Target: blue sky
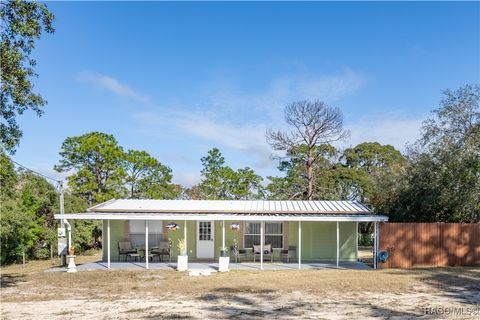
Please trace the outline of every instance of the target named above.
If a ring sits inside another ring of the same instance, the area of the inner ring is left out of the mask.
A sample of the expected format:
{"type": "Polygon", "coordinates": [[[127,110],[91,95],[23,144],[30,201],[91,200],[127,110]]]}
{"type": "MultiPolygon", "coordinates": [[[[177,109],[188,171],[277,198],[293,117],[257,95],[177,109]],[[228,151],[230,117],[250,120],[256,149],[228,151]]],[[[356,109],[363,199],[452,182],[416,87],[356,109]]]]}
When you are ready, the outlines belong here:
{"type": "Polygon", "coordinates": [[[438,104],[444,89],[480,82],[480,3],[413,2],[395,3],[326,3],[251,3],[176,3],[48,2],[49,9],[56,15],[56,34],[44,36],[33,53],[38,62],[35,87],[49,102],[41,119],[28,111],[19,122],[25,133],[14,159],[43,173],[56,176],[52,166],[58,162],[61,143],[68,136],[80,135],[94,130],[113,134],[125,149],[146,150],[174,170],[174,181],[188,185],[199,181],[200,159],[212,147],[220,148],[230,166],[235,168],[249,166],[264,176],[278,174],[275,161],[270,159],[271,150],[265,142],[265,128],[284,128],[283,109],[287,103],[300,99],[320,99],[342,110],[345,117],[345,127],[351,130],[351,138],[341,146],[347,146],[366,141],[389,143],[400,149],[417,138],[421,123],[438,104]]]}

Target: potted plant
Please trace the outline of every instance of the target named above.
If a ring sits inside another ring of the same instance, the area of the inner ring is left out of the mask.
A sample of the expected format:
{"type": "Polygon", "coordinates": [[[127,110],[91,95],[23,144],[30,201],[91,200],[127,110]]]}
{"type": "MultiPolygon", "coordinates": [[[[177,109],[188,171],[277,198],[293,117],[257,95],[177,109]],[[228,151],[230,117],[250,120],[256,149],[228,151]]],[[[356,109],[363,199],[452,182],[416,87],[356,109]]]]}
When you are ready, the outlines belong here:
{"type": "Polygon", "coordinates": [[[184,240],[183,238],[178,240],[177,249],[178,247],[179,254],[177,257],[177,270],[180,271],[184,271],[188,270],[188,257],[186,251],[185,238],[184,240]]]}
{"type": "Polygon", "coordinates": [[[229,259],[230,261],[229,253],[227,248],[221,248],[220,252],[219,263],[219,272],[228,272],[229,270],[229,259]]]}

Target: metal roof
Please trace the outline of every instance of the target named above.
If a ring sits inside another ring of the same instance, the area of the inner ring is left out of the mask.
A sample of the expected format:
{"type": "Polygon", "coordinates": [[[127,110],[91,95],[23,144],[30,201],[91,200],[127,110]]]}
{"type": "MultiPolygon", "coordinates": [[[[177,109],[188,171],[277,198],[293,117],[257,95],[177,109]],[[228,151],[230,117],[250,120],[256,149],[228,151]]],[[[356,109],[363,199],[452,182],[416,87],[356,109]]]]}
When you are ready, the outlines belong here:
{"type": "Polygon", "coordinates": [[[323,214],[362,215],[373,214],[369,208],[357,201],[290,201],[245,200],[152,200],[120,199],[118,200],[111,200],[92,207],[87,210],[88,212],[119,213],[224,213],[247,214],[262,214],[266,215],[279,214],[323,214]]]}

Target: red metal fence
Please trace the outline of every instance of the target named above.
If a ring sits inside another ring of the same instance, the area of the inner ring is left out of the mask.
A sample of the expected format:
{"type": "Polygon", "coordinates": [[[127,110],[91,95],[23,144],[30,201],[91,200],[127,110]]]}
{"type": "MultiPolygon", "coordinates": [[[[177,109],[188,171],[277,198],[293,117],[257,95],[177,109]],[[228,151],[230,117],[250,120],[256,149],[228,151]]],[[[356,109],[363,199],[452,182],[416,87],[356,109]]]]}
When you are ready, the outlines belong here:
{"type": "Polygon", "coordinates": [[[379,251],[388,250],[389,256],[385,263],[379,263],[379,267],[384,268],[405,268],[425,266],[480,266],[480,224],[438,223],[382,223],[380,226],[380,232],[379,251]]]}

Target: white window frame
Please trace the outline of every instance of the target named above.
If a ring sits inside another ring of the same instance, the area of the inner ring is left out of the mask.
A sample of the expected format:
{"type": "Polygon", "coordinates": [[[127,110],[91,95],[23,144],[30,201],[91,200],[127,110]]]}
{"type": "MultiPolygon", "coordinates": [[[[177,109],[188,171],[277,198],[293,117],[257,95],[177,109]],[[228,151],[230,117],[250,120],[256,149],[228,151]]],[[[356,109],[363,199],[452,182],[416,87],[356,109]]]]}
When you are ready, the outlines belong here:
{"type": "MultiPolygon", "coordinates": [[[[265,238],[268,236],[281,236],[282,238],[281,242],[282,246],[278,248],[275,247],[275,249],[284,249],[285,243],[284,245],[285,238],[285,234],[284,225],[282,221],[267,221],[269,222],[265,222],[265,224],[274,223],[280,224],[282,232],[273,234],[271,233],[264,233],[264,242],[266,245],[265,238]]],[[[245,249],[245,236],[260,236],[260,230],[259,233],[246,233],[246,224],[248,223],[255,224],[259,224],[262,222],[258,221],[245,221],[244,223],[243,230],[243,234],[242,238],[243,242],[243,246],[245,249]]],[[[266,227],[264,231],[266,231],[266,227]]]]}
{"type": "MultiPolygon", "coordinates": [[[[163,221],[159,220],[149,221],[149,226],[148,230],[149,238],[149,244],[151,241],[151,246],[155,247],[159,244],[155,244],[155,238],[157,241],[162,238],[164,233],[163,226],[163,221]],[[157,224],[157,226],[154,225],[157,224]]],[[[131,235],[139,236],[145,242],[145,220],[128,220],[129,226],[129,231],[128,235],[131,243],[132,241],[131,235]],[[132,223],[140,225],[143,225],[140,232],[140,228],[134,232],[132,232],[132,223]]],[[[136,245],[132,243],[134,246],[136,245]]]]}

